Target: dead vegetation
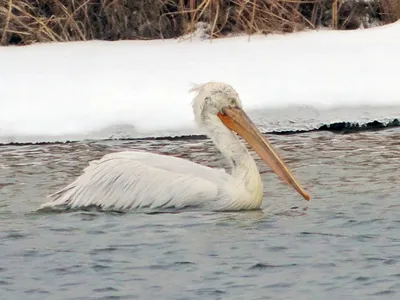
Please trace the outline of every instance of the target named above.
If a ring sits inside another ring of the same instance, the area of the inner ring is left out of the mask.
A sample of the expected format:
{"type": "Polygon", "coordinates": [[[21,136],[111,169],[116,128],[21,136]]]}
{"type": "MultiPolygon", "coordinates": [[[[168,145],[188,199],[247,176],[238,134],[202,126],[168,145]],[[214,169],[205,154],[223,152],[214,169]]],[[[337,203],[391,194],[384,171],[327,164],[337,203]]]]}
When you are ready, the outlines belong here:
{"type": "Polygon", "coordinates": [[[209,24],[210,38],[217,38],[227,34],[244,33],[281,33],[297,31],[307,28],[328,27],[338,29],[352,29],[393,22],[400,18],[400,0],[380,0],[364,2],[359,0],[236,0],[229,1],[219,0],[0,0],[0,41],[2,45],[17,44],[24,45],[36,42],[98,40],[143,39],[173,38],[192,32],[199,21],[209,24]]]}

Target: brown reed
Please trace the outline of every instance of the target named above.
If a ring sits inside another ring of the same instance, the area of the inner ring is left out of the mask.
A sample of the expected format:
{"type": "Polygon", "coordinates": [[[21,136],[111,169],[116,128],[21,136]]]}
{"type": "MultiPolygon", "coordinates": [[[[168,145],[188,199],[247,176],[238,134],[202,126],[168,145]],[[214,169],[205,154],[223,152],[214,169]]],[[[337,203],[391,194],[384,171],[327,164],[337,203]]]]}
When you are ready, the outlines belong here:
{"type": "Polygon", "coordinates": [[[371,16],[383,24],[393,22],[400,18],[400,0],[383,0],[365,3],[337,0],[233,0],[229,1],[219,0],[0,0],[0,45],[19,44],[24,45],[39,42],[81,41],[90,40],[151,39],[178,37],[193,31],[197,23],[201,21],[210,25],[209,33],[212,38],[217,38],[228,34],[279,33],[293,32],[308,28],[312,29],[323,26],[339,29],[353,29],[365,24],[365,16],[371,16]]]}

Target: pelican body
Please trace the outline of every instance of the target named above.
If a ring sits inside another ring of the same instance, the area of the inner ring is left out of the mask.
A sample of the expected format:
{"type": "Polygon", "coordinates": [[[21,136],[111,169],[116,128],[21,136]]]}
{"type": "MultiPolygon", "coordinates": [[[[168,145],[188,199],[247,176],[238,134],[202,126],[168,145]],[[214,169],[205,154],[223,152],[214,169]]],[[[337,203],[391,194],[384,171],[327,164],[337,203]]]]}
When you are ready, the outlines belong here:
{"type": "Polygon", "coordinates": [[[48,196],[49,201],[40,208],[51,207],[78,208],[96,206],[102,209],[129,210],[144,209],[180,209],[188,207],[199,207],[206,210],[221,211],[227,210],[231,211],[260,209],[263,197],[263,184],[256,164],[244,143],[238,138],[239,134],[271,169],[285,182],[289,184],[308,201],[311,197],[304,191],[275,150],[242,109],[242,104],[238,93],[228,84],[216,82],[210,82],[194,87],[191,91],[198,92],[192,103],[195,122],[208,136],[228,161],[231,167],[231,175],[223,171],[198,164],[180,158],[145,152],[127,151],[108,154],[98,160],[90,162],[81,176],[61,190],[48,196]]]}

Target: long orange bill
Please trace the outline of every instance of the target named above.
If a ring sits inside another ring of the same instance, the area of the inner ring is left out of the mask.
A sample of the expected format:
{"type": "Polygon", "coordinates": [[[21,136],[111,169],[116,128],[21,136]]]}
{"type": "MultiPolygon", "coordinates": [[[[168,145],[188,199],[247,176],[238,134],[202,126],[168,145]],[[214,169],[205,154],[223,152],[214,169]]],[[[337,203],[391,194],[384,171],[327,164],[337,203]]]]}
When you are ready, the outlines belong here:
{"type": "Polygon", "coordinates": [[[310,196],[296,180],[284,162],[266,138],[257,128],[244,111],[239,108],[223,108],[223,114],[219,112],[218,116],[225,125],[231,130],[232,130],[242,137],[273,171],[285,182],[291,186],[308,201],[310,200],[310,196]]]}

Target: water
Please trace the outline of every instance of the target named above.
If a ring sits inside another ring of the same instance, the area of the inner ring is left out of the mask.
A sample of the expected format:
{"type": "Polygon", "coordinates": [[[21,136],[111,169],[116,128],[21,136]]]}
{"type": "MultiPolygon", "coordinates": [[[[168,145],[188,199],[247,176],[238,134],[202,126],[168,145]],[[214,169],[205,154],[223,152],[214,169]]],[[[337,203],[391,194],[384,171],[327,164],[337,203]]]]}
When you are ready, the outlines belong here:
{"type": "Polygon", "coordinates": [[[398,182],[400,161],[400,129],[392,129],[384,131],[337,135],[325,132],[269,136],[289,165],[311,195],[311,202],[306,202],[289,187],[279,182],[274,174],[258,160],[265,184],[265,197],[262,211],[234,213],[184,212],[173,214],[127,214],[94,212],[50,213],[35,212],[48,194],[63,186],[79,175],[87,162],[117,150],[141,149],[183,157],[209,166],[226,167],[223,157],[208,140],[158,141],[124,141],[0,147],[0,299],[286,299],[364,299],[368,298],[400,299],[400,186],[398,182]]]}

